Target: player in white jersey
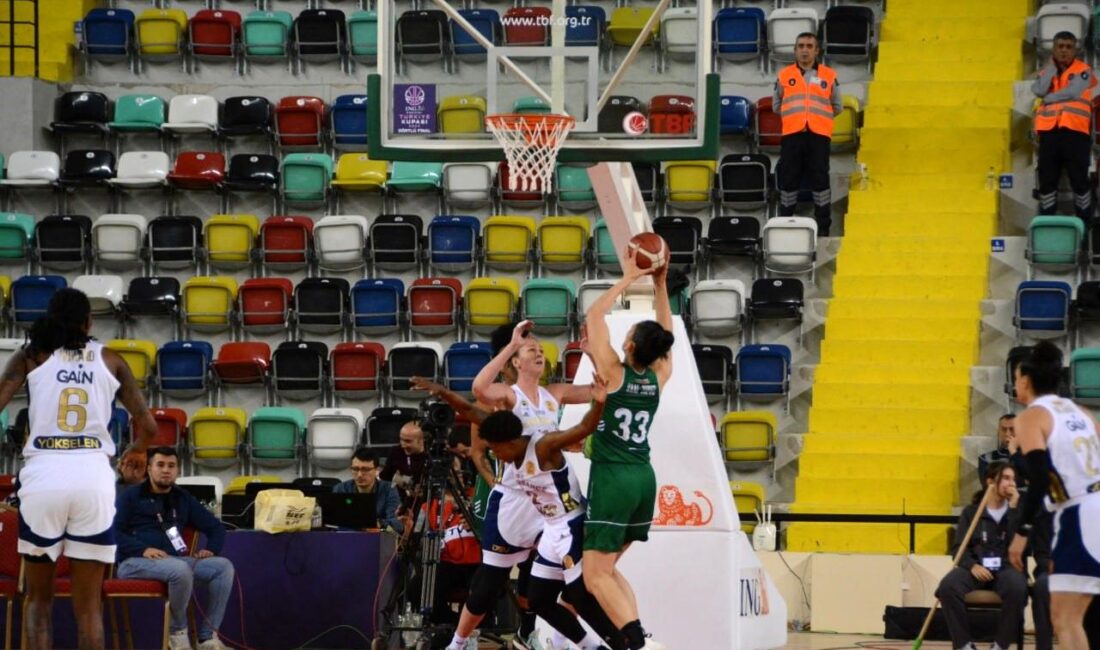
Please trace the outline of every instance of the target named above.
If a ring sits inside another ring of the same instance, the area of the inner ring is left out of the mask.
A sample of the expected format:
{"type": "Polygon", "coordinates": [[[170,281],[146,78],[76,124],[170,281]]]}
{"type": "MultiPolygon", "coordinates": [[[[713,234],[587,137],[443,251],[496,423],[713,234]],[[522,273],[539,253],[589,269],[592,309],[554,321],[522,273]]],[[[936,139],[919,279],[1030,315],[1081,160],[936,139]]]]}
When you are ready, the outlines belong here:
{"type": "Polygon", "coordinates": [[[1062,369],[1061,351],[1050,342],[1040,342],[1019,364],[1015,372],[1016,398],[1029,407],[1015,421],[1016,436],[1026,460],[1029,488],[1021,505],[1021,524],[1009,550],[1009,561],[1018,569],[1023,570],[1023,555],[1034,519],[1047,493],[1055,504],[1055,536],[1051,555],[1053,566],[1049,579],[1051,619],[1061,648],[1068,650],[1085,650],[1089,647],[1083,624],[1084,616],[1094,595],[1100,594],[1100,439],[1097,435],[1097,423],[1091,415],[1071,401],[1057,395],[1062,369]]]}
{"type": "Polygon", "coordinates": [[[51,615],[56,561],[63,554],[70,559],[73,585],[72,599],[77,623],[79,648],[104,648],[101,593],[105,568],[116,558],[113,531],[115,479],[110,462],[116,447],[107,428],[116,394],[131,414],[135,443],[119,462],[129,468],[146,466],[145,451],[157,428],[128,366],[119,355],[88,339],[91,328],[90,306],[86,295],[74,289],[61,289],[51,298],[46,315],[33,324],[28,345],[11,357],[0,381],[0,409],[4,409],[26,382],[29,393],[29,435],[23,450],[26,462],[19,474],[17,495],[20,500],[18,549],[25,559],[26,597],[25,635],[30,649],[52,647],[51,615]]]}

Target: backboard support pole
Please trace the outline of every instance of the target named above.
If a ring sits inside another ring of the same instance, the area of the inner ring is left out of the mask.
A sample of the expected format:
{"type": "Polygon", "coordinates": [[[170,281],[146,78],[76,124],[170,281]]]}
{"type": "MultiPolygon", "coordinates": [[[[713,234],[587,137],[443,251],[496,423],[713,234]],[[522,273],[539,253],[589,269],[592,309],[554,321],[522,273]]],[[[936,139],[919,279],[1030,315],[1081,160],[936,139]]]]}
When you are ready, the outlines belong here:
{"type": "MultiPolygon", "coordinates": [[[[651,221],[631,164],[624,162],[600,162],[587,170],[594,189],[601,213],[606,223],[621,265],[630,238],[639,233],[652,232],[651,221]]],[[[652,311],[654,298],[652,281],[648,276],[642,278],[628,289],[626,296],[631,311],[652,311]]]]}

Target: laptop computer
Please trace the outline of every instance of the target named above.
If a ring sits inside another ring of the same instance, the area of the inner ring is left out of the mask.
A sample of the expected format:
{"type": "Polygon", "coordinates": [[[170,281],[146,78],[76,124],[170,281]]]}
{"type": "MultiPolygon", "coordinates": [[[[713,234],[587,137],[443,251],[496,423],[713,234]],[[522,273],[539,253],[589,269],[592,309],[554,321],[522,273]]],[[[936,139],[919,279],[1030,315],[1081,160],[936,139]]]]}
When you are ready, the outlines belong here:
{"type": "Polygon", "coordinates": [[[254,509],[255,497],[244,494],[227,494],[223,496],[221,514],[221,520],[226,524],[237,529],[254,529],[254,509]]]}
{"type": "Polygon", "coordinates": [[[322,510],[322,521],[324,526],[354,529],[369,529],[378,528],[378,519],[376,509],[376,495],[355,493],[347,494],[328,493],[315,495],[322,510]]]}

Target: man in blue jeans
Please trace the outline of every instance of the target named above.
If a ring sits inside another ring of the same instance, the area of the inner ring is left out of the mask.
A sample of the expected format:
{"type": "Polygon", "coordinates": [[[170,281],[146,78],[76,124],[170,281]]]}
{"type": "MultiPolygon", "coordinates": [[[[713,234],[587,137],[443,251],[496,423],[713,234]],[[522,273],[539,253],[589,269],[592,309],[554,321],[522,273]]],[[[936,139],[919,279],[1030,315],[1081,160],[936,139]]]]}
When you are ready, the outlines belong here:
{"type": "Polygon", "coordinates": [[[117,574],[119,578],[158,580],[168,584],[171,617],[169,650],[191,650],[187,624],[187,608],[194,582],[205,584],[208,591],[207,605],[200,618],[198,650],[227,650],[216,636],[233,586],[234,568],[228,559],[217,557],[225,541],[225,529],[221,522],[191,495],[174,484],[180,472],[178,454],[173,447],[157,447],[149,450],[147,480],[121,492],[117,499],[114,526],[117,542],[117,574]],[[197,529],[207,537],[207,548],[193,553],[182,533],[188,527],[197,529]]]}

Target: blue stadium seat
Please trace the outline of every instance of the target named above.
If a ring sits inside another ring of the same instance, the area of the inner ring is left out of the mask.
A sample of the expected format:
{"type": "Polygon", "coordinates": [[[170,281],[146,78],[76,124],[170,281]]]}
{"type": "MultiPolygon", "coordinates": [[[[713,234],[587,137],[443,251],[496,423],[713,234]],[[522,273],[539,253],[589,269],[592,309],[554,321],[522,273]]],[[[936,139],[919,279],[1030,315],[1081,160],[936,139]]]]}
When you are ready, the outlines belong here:
{"type": "Polygon", "coordinates": [[[603,36],[606,30],[607,20],[605,10],[601,7],[593,5],[571,5],[566,7],[566,15],[567,19],[565,40],[566,46],[603,46],[603,36]]]}
{"type": "Polygon", "coordinates": [[[53,275],[45,276],[24,276],[19,278],[13,283],[11,291],[12,317],[13,322],[23,328],[29,328],[36,319],[45,315],[49,302],[56,291],[67,286],[66,280],[63,276],[53,275]]]}
{"type": "Polygon", "coordinates": [[[789,409],[789,389],[792,352],[786,345],[764,345],[747,345],[740,348],[736,358],[735,388],[737,395],[737,409],[741,410],[741,400],[754,401],[771,401],[781,398],[786,400],[785,408],[789,409]]]}
{"type": "Polygon", "coordinates": [[[169,396],[188,399],[201,396],[211,389],[208,370],[214,357],[213,347],[209,342],[196,340],[168,341],[157,351],[156,364],[157,382],[160,392],[169,396]]]}
{"type": "Polygon", "coordinates": [[[129,414],[123,407],[114,406],[108,427],[111,436],[116,445],[122,447],[129,443],[129,414]]]}
{"type": "Polygon", "coordinates": [[[744,135],[748,133],[753,123],[753,112],[754,104],[745,97],[737,96],[721,96],[720,101],[720,135],[744,135]]]}
{"type": "Polygon", "coordinates": [[[461,272],[471,269],[475,265],[481,224],[478,218],[471,216],[440,215],[432,219],[428,227],[428,254],[429,264],[432,269],[450,272],[461,272]]]}
{"type": "Polygon", "coordinates": [[[373,278],[357,281],[351,291],[352,319],[354,330],[364,333],[390,333],[400,330],[404,309],[403,303],[405,292],[404,283],[398,278],[373,278]]]}
{"type": "Polygon", "coordinates": [[[713,38],[714,42],[713,46],[717,55],[717,60],[744,61],[760,57],[766,49],[766,28],[765,11],[756,7],[737,7],[720,9],[714,19],[713,38]]]}
{"type": "Polygon", "coordinates": [[[1019,284],[1016,294],[1013,320],[1016,330],[1016,337],[1019,341],[1025,336],[1032,338],[1056,338],[1068,334],[1069,313],[1072,302],[1072,289],[1069,283],[1058,281],[1026,281],[1019,284]]]}
{"type": "Polygon", "coordinates": [[[444,384],[452,391],[467,394],[471,393],[473,380],[483,367],[491,361],[493,355],[491,345],[486,342],[466,342],[460,341],[452,344],[444,354],[443,365],[444,384]]]}
{"type": "Polygon", "coordinates": [[[128,57],[131,49],[135,16],[132,11],[125,9],[96,8],[91,10],[82,21],[82,48],[86,56],[95,59],[122,59],[128,57]]]}
{"type": "Polygon", "coordinates": [[[337,147],[350,147],[365,146],[367,142],[367,95],[348,94],[338,96],[332,106],[330,116],[331,120],[333,144],[337,147]]]}
{"type": "MultiPolygon", "coordinates": [[[[502,30],[499,14],[495,9],[462,9],[458,13],[485,38],[495,45],[501,44],[502,30]]],[[[486,49],[480,44],[464,29],[453,20],[450,20],[451,48],[454,57],[465,60],[483,60],[486,55],[486,49]]]]}

